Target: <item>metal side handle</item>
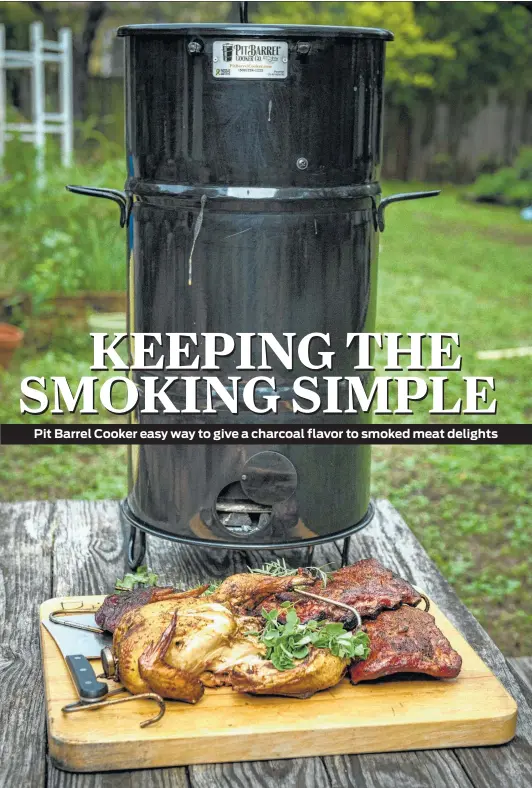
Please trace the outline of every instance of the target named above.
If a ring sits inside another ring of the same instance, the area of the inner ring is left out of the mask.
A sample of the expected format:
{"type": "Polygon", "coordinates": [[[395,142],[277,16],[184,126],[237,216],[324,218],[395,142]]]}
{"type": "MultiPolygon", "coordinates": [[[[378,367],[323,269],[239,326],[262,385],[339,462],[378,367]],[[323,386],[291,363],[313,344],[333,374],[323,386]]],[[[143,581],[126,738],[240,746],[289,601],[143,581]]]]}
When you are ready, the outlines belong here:
{"type": "Polygon", "coordinates": [[[378,228],[381,232],[385,230],[384,212],[387,206],[392,203],[397,202],[432,197],[440,195],[440,190],[433,190],[432,191],[405,193],[401,193],[387,197],[381,200],[376,212],[376,221],[378,228]]]}
{"type": "Polygon", "coordinates": [[[124,227],[128,221],[132,202],[130,197],[126,193],[119,190],[104,188],[100,188],[72,185],[66,185],[67,191],[78,194],[112,200],[119,205],[120,211],[120,227],[124,227]]]}

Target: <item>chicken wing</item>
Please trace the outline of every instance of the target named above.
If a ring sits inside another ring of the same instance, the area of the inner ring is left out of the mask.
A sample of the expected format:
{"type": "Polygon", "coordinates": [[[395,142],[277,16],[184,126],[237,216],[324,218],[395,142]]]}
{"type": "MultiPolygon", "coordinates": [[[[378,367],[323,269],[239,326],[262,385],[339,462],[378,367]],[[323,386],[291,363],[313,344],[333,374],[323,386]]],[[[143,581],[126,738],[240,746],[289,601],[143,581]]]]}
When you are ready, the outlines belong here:
{"type": "Polygon", "coordinates": [[[202,599],[185,599],[156,602],[126,613],[115,630],[113,641],[113,651],[118,662],[120,680],[128,690],[135,694],[152,691],[158,692],[164,687],[164,696],[196,703],[203,693],[203,686],[198,678],[211,661],[216,661],[230,643],[238,628],[236,619],[225,606],[202,599]]]}

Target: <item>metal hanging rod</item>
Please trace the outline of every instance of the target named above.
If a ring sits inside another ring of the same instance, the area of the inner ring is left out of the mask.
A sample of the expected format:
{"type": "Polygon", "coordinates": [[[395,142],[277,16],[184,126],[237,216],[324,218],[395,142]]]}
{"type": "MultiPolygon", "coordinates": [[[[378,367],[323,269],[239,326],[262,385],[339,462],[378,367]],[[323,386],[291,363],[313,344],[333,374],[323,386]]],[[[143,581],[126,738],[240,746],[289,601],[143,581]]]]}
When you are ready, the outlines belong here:
{"type": "Polygon", "coordinates": [[[248,2],[240,2],[239,4],[240,16],[240,23],[248,23],[248,2]]]}

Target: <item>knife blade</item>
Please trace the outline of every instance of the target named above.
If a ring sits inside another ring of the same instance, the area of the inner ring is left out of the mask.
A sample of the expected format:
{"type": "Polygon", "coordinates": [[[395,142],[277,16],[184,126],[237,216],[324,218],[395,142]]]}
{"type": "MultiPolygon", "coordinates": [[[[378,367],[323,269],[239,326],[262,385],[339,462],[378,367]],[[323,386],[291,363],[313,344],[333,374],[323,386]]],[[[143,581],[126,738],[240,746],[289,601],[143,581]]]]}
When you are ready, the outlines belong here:
{"type": "MultiPolygon", "coordinates": [[[[64,656],[71,654],[81,654],[88,659],[100,658],[101,649],[112,646],[112,636],[109,632],[100,634],[72,628],[52,622],[48,619],[43,619],[41,623],[53,638],[64,656]]],[[[65,616],[69,621],[87,626],[97,627],[93,614],[78,614],[65,616]]]]}
{"type": "MultiPolygon", "coordinates": [[[[63,617],[70,623],[97,628],[100,631],[94,632],[68,626],[45,619],[40,622],[55,641],[63,656],[79,697],[78,701],[66,705],[61,709],[65,713],[79,712],[91,708],[98,708],[133,701],[148,699],[158,704],[159,710],[156,715],[139,723],[141,728],[151,725],[161,719],[165,713],[165,703],[162,697],[151,691],[126,697],[111,697],[124,692],[124,687],[120,686],[115,689],[110,690],[107,684],[99,681],[88,659],[101,658],[105,676],[117,682],[116,664],[111,649],[113,636],[109,633],[102,631],[97,625],[92,614],[76,614],[63,617]]],[[[55,611],[52,616],[63,619],[62,611],[55,611]]]]}
{"type": "MultiPolygon", "coordinates": [[[[100,658],[102,649],[112,644],[112,636],[104,633],[91,632],[73,628],[52,622],[48,618],[41,621],[44,627],[51,635],[62,653],[81,702],[89,703],[95,702],[106,696],[109,690],[107,684],[98,681],[94,669],[88,660],[92,658],[100,658]]],[[[97,626],[92,614],[68,616],[68,621],[78,623],[87,626],[97,626]]]]}

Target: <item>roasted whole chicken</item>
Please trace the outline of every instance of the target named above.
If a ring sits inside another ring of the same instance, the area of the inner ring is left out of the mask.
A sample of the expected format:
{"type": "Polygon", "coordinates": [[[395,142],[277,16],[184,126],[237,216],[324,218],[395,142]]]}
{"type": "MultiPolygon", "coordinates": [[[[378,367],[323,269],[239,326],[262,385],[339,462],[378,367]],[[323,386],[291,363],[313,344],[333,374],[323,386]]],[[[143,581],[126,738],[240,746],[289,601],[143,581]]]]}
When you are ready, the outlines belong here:
{"type": "Polygon", "coordinates": [[[264,656],[265,648],[256,635],[249,633],[257,630],[257,619],[236,615],[224,602],[233,602],[237,608],[251,599],[255,590],[255,601],[274,593],[310,582],[301,576],[276,578],[243,573],[227,579],[213,595],[201,598],[171,598],[148,603],[124,613],[114,631],[113,650],[118,663],[121,683],[132,693],[154,692],[162,697],[196,703],[203,695],[205,686],[214,687],[228,685],[239,691],[261,694],[272,694],[306,697],[336,684],[344,674],[350,661],[335,656],[328,650],[315,648],[291,670],[278,671],[264,656]]]}

